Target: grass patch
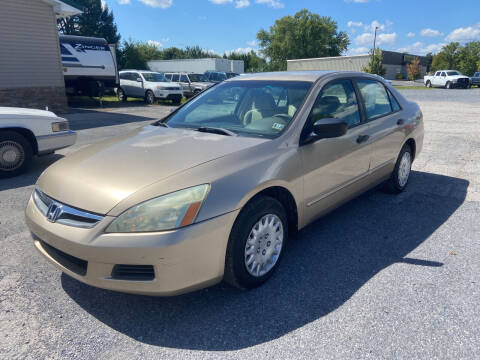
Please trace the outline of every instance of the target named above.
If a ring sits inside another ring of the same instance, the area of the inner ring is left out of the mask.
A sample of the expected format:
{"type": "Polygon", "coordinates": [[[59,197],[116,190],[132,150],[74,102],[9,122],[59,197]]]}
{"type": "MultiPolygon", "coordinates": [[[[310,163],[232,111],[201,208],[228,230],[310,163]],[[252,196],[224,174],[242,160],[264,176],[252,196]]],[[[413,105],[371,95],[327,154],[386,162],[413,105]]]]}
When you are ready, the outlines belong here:
{"type": "Polygon", "coordinates": [[[424,86],[395,86],[394,84],[394,87],[398,90],[431,90],[434,88],[428,88],[424,86]]]}
{"type": "MultiPolygon", "coordinates": [[[[127,102],[121,102],[117,97],[112,95],[108,95],[103,97],[101,101],[99,97],[77,96],[68,96],[67,99],[69,107],[84,107],[88,108],[105,107],[115,107],[138,106],[147,106],[144,100],[140,98],[127,98],[127,102]]],[[[152,105],[164,105],[171,106],[173,105],[172,101],[168,100],[158,100],[152,105]]],[[[182,105],[186,100],[185,96],[182,98],[182,105]]]]}

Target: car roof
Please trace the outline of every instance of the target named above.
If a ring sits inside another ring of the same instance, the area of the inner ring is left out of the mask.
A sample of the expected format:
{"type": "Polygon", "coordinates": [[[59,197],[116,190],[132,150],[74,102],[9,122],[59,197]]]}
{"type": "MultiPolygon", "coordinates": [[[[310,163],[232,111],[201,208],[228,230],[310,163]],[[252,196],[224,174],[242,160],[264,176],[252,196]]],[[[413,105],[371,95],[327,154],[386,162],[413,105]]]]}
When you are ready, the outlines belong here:
{"type": "Polygon", "coordinates": [[[152,71],[146,70],[127,69],[126,69],[119,71],[119,73],[124,72],[131,72],[148,73],[160,73],[161,75],[161,72],[152,71]]]}
{"type": "MultiPolygon", "coordinates": [[[[302,81],[315,82],[320,78],[330,74],[339,73],[335,71],[287,71],[283,72],[269,72],[261,73],[243,74],[240,76],[227,80],[228,81],[243,81],[256,80],[291,81],[302,81]]],[[[360,74],[355,72],[350,72],[353,74],[360,74]]]]}

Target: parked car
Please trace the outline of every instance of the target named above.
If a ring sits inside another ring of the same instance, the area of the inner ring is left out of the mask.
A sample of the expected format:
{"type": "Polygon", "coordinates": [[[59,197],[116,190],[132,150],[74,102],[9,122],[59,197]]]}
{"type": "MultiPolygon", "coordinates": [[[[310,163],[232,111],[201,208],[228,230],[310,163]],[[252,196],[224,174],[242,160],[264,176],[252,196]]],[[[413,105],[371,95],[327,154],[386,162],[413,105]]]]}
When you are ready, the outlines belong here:
{"type": "Polygon", "coordinates": [[[441,70],[432,75],[428,75],[424,76],[424,83],[426,87],[443,87],[448,89],[459,88],[468,88],[470,85],[470,81],[469,77],[463,75],[459,72],[455,70],[441,70]]]}
{"type": "Polygon", "coordinates": [[[26,210],[26,221],[34,236],[36,248],[51,262],[67,274],[87,284],[112,290],[155,295],[173,295],[212,285],[222,280],[244,289],[259,286],[273,274],[286,250],[285,245],[290,234],[368,189],[380,184],[393,193],[402,192],[407,186],[412,162],[422,149],[424,128],[422,113],[418,105],[405,99],[396,89],[378,77],[363,73],[306,71],[251,74],[230,79],[202,93],[162,119],[128,134],[83,149],[59,161],[40,176],[26,210]]]}
{"type": "Polygon", "coordinates": [[[226,72],[226,75],[228,79],[238,76],[240,75],[238,73],[230,72],[226,72]]]}
{"type": "Polygon", "coordinates": [[[473,85],[480,86],[480,72],[475,72],[475,73],[470,79],[470,85],[473,85]]]}
{"type": "Polygon", "coordinates": [[[65,85],[67,92],[76,95],[100,96],[107,88],[112,90],[118,86],[119,82],[115,51],[115,45],[109,45],[104,38],[99,38],[68,35],[59,35],[61,56],[65,85]]]}
{"type": "Polygon", "coordinates": [[[171,82],[165,78],[164,74],[155,72],[140,70],[124,70],[119,73],[120,77],[120,86],[117,90],[117,95],[120,101],[126,101],[128,97],[139,98],[143,98],[147,104],[153,104],[157,99],[166,100],[171,100],[176,105],[180,104],[183,96],[183,90],[179,84],[171,82]]]}
{"type": "Polygon", "coordinates": [[[209,81],[213,83],[218,83],[227,80],[227,76],[225,72],[211,71],[207,71],[206,70],[205,75],[209,81]]]}
{"type": "Polygon", "coordinates": [[[214,84],[213,82],[210,82],[204,74],[190,73],[165,73],[165,77],[171,82],[178,83],[182,86],[183,92],[186,97],[190,97],[196,95],[214,84]]]}
{"type": "Polygon", "coordinates": [[[67,120],[57,116],[52,112],[43,110],[9,107],[0,107],[0,178],[12,177],[21,174],[27,169],[35,155],[41,155],[48,154],[60,149],[73,145],[76,139],[76,132],[69,130],[69,124],[67,120]]]}

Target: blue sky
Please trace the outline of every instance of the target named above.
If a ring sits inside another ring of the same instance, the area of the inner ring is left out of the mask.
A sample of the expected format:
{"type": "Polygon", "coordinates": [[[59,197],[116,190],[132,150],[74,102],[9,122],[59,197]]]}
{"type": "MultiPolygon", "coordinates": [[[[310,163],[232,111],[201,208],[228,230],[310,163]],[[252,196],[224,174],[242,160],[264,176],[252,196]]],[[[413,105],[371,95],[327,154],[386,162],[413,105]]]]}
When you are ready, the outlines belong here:
{"type": "Polygon", "coordinates": [[[367,53],[373,42],[373,27],[379,26],[377,42],[381,48],[387,50],[406,51],[420,55],[430,52],[438,52],[442,46],[451,41],[463,42],[480,39],[480,21],[476,1],[462,0],[455,2],[443,0],[238,0],[103,0],[113,11],[122,38],[149,41],[160,47],[196,45],[220,54],[234,50],[245,51],[258,48],[255,40],[257,31],[262,28],[268,29],[276,19],[286,15],[292,15],[304,8],[319,14],[332,17],[338,24],[339,29],[348,32],[351,42],[348,53],[352,55],[367,53]]]}

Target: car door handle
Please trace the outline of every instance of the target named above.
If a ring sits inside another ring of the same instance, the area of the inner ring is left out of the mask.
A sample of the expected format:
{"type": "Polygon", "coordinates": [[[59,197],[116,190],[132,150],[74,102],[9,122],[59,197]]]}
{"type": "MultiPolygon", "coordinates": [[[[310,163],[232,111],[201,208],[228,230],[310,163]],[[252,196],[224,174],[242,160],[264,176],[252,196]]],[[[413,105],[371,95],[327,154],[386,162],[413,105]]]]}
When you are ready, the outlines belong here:
{"type": "Polygon", "coordinates": [[[406,122],[405,121],[404,119],[400,119],[397,121],[397,125],[401,126],[402,125],[406,122]]]}
{"type": "Polygon", "coordinates": [[[356,141],[359,145],[360,144],[367,141],[369,138],[369,136],[367,135],[362,135],[358,136],[358,137],[356,141]]]}

